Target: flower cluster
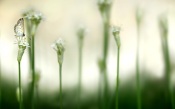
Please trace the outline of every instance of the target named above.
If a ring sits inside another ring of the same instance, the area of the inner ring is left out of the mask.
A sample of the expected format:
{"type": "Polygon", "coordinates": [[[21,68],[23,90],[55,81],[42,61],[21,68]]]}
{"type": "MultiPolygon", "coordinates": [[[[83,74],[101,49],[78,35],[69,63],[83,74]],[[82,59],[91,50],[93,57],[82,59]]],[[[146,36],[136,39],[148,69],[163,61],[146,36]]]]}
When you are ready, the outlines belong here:
{"type": "Polygon", "coordinates": [[[14,43],[19,45],[18,46],[30,47],[29,46],[29,45],[27,41],[27,39],[24,35],[24,37],[16,36],[17,41],[14,43]]]}
{"type": "Polygon", "coordinates": [[[30,9],[23,12],[24,19],[25,18],[28,20],[33,21],[31,22],[37,25],[40,23],[43,18],[43,14],[40,12],[33,9],[30,9]]]}
{"type": "Polygon", "coordinates": [[[51,46],[57,53],[58,60],[59,64],[62,64],[63,62],[63,57],[65,49],[65,47],[63,46],[65,46],[64,42],[60,37],[58,40],[54,42],[51,46]]]}

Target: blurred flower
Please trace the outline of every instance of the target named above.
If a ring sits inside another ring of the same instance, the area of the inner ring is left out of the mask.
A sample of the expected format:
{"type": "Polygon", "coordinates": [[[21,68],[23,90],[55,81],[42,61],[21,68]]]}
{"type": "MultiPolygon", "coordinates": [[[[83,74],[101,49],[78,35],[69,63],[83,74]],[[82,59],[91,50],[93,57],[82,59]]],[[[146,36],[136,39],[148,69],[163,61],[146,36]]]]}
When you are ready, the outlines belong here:
{"type": "Polygon", "coordinates": [[[64,51],[65,51],[64,45],[64,41],[60,38],[58,40],[54,42],[51,46],[57,53],[58,60],[59,64],[62,64],[63,60],[64,51]]]}
{"type": "MultiPolygon", "coordinates": [[[[20,89],[18,86],[16,90],[16,95],[18,102],[22,101],[23,99],[20,100],[20,89]]],[[[21,90],[21,93],[22,95],[23,96],[22,92],[22,88],[21,90]]],[[[22,98],[23,98],[22,96],[21,99],[22,98]]]]}
{"type": "Polygon", "coordinates": [[[113,26],[112,28],[112,32],[116,41],[118,47],[120,47],[121,43],[120,38],[120,29],[121,31],[120,27],[116,26],[113,26]]]}
{"type": "Polygon", "coordinates": [[[78,38],[82,40],[84,37],[85,31],[85,27],[84,26],[80,26],[77,32],[77,36],[80,37],[78,38]]]}
{"type": "Polygon", "coordinates": [[[109,20],[110,14],[111,4],[112,6],[112,0],[98,0],[98,6],[104,21],[106,24],[109,20]]]}
{"type": "Polygon", "coordinates": [[[99,58],[97,61],[97,62],[99,69],[99,70],[102,74],[103,72],[106,67],[106,66],[102,58],[99,58]]]}
{"type": "Polygon", "coordinates": [[[43,18],[43,14],[40,12],[33,9],[29,9],[23,12],[24,19],[25,18],[27,18],[25,19],[30,20],[37,25],[38,25],[43,18]]]}
{"type": "Polygon", "coordinates": [[[81,25],[78,29],[77,33],[79,45],[81,48],[83,44],[83,40],[85,35],[86,30],[84,26],[81,25]]]}
{"type": "MultiPolygon", "coordinates": [[[[34,78],[35,76],[35,81],[34,79],[35,83],[35,86],[38,87],[39,86],[39,82],[41,78],[41,74],[40,71],[36,71],[35,74],[34,78]]],[[[29,76],[29,81],[27,82],[32,83],[32,75],[29,76]]]]}
{"type": "Polygon", "coordinates": [[[137,8],[136,11],[136,15],[135,15],[136,17],[136,21],[138,26],[140,26],[140,24],[143,18],[143,11],[139,8],[137,8]]]}
{"type": "Polygon", "coordinates": [[[159,26],[161,34],[163,37],[167,37],[168,35],[167,36],[168,32],[168,20],[166,16],[166,14],[165,16],[164,14],[160,16],[159,19],[159,26]]]}

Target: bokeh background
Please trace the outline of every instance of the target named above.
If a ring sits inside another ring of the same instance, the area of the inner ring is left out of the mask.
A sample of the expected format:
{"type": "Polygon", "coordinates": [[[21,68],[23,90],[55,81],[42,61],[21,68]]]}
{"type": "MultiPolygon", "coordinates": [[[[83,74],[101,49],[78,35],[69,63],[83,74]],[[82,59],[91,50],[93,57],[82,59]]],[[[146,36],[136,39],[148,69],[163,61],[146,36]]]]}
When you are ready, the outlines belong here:
{"type": "MultiPolygon", "coordinates": [[[[41,78],[39,82],[39,87],[38,91],[40,100],[43,104],[40,105],[48,106],[49,109],[58,107],[57,100],[57,95],[59,91],[59,67],[57,63],[57,57],[55,52],[50,45],[61,36],[65,41],[66,50],[65,52],[63,66],[63,90],[69,94],[65,94],[65,99],[68,99],[68,103],[72,106],[76,107],[74,103],[76,96],[72,93],[75,92],[78,81],[78,41],[76,33],[79,26],[83,25],[86,29],[83,51],[83,63],[82,86],[82,100],[87,109],[98,109],[97,100],[98,90],[99,70],[97,60],[102,57],[103,27],[102,19],[97,4],[97,0],[45,0],[47,1],[39,0],[0,0],[0,51],[2,94],[1,105],[3,109],[11,109],[19,106],[15,98],[16,94],[15,89],[18,83],[18,65],[16,60],[18,47],[14,43],[15,39],[14,34],[14,26],[19,18],[21,18],[21,13],[29,8],[33,8],[43,13],[44,17],[37,30],[36,37],[36,70],[41,73],[41,78]]],[[[121,92],[125,93],[121,96],[121,105],[127,105],[126,109],[132,109],[136,108],[136,95],[134,94],[135,86],[135,69],[137,33],[135,13],[137,7],[143,10],[143,19],[141,24],[140,43],[139,49],[140,59],[140,70],[142,78],[142,89],[147,91],[141,95],[146,96],[145,100],[143,96],[144,108],[147,109],[152,107],[156,108],[159,107],[163,109],[170,109],[169,103],[161,102],[157,103],[160,97],[163,99],[159,93],[164,89],[164,84],[160,81],[164,73],[164,65],[158,20],[159,16],[163,14],[168,17],[168,22],[169,32],[168,37],[170,56],[172,66],[175,66],[175,30],[174,32],[175,24],[175,0],[114,0],[111,11],[111,19],[110,24],[120,26],[121,28],[121,48],[120,71],[120,76],[121,92]],[[147,81],[154,81],[148,84],[147,81]],[[156,89],[152,89],[153,86],[156,89]]],[[[116,71],[116,60],[117,50],[115,41],[111,33],[110,38],[108,60],[107,64],[108,70],[109,85],[111,92],[111,96],[113,95],[115,87],[116,71]]],[[[22,60],[22,83],[24,90],[26,87],[29,79],[28,56],[27,50],[22,60]]],[[[172,69],[171,82],[175,81],[174,69],[172,69]]]]}

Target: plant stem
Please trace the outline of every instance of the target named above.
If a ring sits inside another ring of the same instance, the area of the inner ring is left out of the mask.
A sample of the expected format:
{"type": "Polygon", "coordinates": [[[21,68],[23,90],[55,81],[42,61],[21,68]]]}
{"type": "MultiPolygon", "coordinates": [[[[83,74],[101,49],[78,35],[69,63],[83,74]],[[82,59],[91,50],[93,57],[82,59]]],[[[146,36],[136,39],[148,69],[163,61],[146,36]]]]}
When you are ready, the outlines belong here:
{"type": "Polygon", "coordinates": [[[168,38],[168,33],[167,33],[164,39],[165,46],[164,44],[165,48],[165,52],[164,50],[165,54],[165,56],[166,60],[165,58],[166,68],[166,73],[165,77],[166,79],[166,83],[168,87],[169,92],[171,100],[172,109],[175,109],[174,95],[173,92],[173,87],[171,87],[170,82],[171,67],[170,62],[169,52],[168,41],[167,36],[168,38]]]}
{"type": "Polygon", "coordinates": [[[78,82],[79,80],[78,85],[78,109],[82,108],[81,107],[81,99],[80,101],[81,97],[81,84],[82,70],[82,40],[80,41],[79,50],[79,73],[78,82]]]}
{"type": "Polygon", "coordinates": [[[99,76],[99,81],[98,94],[98,99],[99,105],[99,109],[102,109],[102,102],[101,104],[102,100],[102,90],[101,92],[102,88],[102,84],[101,83],[102,79],[102,75],[100,71],[99,76]]]}
{"type": "Polygon", "coordinates": [[[62,64],[59,64],[59,71],[60,83],[60,109],[62,109],[63,105],[62,107],[62,64]]]}
{"type": "Polygon", "coordinates": [[[119,63],[120,59],[119,61],[120,57],[120,47],[118,47],[117,61],[117,71],[116,84],[116,109],[118,109],[119,104],[118,106],[119,103],[119,99],[118,101],[119,95],[119,63]]]}
{"type": "Polygon", "coordinates": [[[39,89],[37,85],[35,89],[36,95],[36,102],[37,106],[40,106],[39,95],[39,89]]]}
{"type": "Polygon", "coordinates": [[[104,42],[103,47],[104,45],[103,50],[103,56],[104,68],[102,72],[103,72],[104,76],[105,87],[104,96],[104,101],[105,109],[107,109],[108,105],[108,81],[107,68],[107,63],[106,65],[107,61],[108,45],[109,39],[108,35],[109,37],[108,33],[109,35],[108,27],[108,23],[106,22],[104,22],[104,38],[103,42],[104,40],[103,44],[104,42]]]}
{"type": "Polygon", "coordinates": [[[20,61],[18,61],[18,65],[19,75],[19,97],[20,109],[22,109],[22,93],[21,90],[22,92],[21,83],[21,68],[20,61]]]}
{"type": "Polygon", "coordinates": [[[136,56],[136,77],[137,91],[137,108],[140,109],[141,109],[141,95],[140,82],[140,78],[139,65],[139,48],[140,34],[140,27],[138,23],[137,28],[137,33],[138,31],[137,36],[137,43],[136,56]]]}
{"type": "Polygon", "coordinates": [[[32,81],[31,94],[31,103],[32,109],[34,109],[34,97],[35,83],[35,34],[32,34],[32,35],[31,39],[32,37],[31,42],[31,50],[32,56],[31,54],[32,59],[31,64],[32,62],[31,66],[32,70],[31,68],[32,72],[32,81]]]}
{"type": "MultiPolygon", "coordinates": [[[[1,104],[2,96],[1,98],[2,94],[2,90],[1,92],[2,88],[1,90],[2,85],[1,87],[2,83],[1,70],[1,49],[0,50],[0,109],[1,109],[1,104]]],[[[1,38],[1,30],[0,32],[0,40],[1,38]]],[[[1,48],[1,44],[0,47],[1,48]]]]}
{"type": "Polygon", "coordinates": [[[174,98],[173,87],[170,89],[170,93],[171,99],[172,109],[175,109],[175,103],[174,98]]]}

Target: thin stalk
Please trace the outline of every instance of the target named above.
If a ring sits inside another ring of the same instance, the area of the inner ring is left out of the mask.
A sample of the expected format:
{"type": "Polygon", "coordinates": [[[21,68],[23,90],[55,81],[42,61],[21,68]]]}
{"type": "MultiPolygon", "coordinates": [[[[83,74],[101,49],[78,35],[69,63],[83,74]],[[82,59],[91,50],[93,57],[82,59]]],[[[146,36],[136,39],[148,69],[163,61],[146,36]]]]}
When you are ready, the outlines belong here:
{"type": "Polygon", "coordinates": [[[138,30],[137,37],[137,43],[136,56],[136,77],[137,91],[137,108],[140,109],[141,109],[141,95],[140,82],[140,76],[139,67],[140,69],[139,64],[139,48],[140,34],[140,27],[138,23],[137,28],[137,32],[138,30]]]}
{"type": "Polygon", "coordinates": [[[82,71],[82,41],[80,41],[79,50],[79,69],[78,67],[79,71],[79,73],[78,82],[79,80],[78,85],[78,109],[82,108],[81,107],[81,99],[80,101],[81,95],[81,85],[82,81],[81,83],[82,71]]]}
{"type": "Polygon", "coordinates": [[[60,109],[62,109],[63,105],[62,104],[62,64],[59,64],[59,72],[60,84],[60,109]]]}
{"type": "Polygon", "coordinates": [[[106,65],[107,61],[108,45],[109,35],[108,27],[108,23],[104,22],[104,33],[103,48],[103,57],[104,67],[103,71],[104,77],[105,86],[104,95],[104,104],[106,109],[107,109],[108,105],[108,81],[107,68],[107,63],[106,65]]]}
{"type": "Polygon", "coordinates": [[[36,102],[37,106],[40,106],[39,95],[39,89],[37,85],[35,89],[36,95],[36,102]]]}
{"type": "Polygon", "coordinates": [[[19,102],[20,108],[18,109],[22,109],[22,94],[21,90],[22,92],[21,81],[21,68],[20,61],[18,61],[18,65],[19,77],[19,102]]]}
{"type": "MultiPolygon", "coordinates": [[[[1,51],[0,51],[0,109],[1,109],[1,100],[2,100],[2,97],[1,96],[2,96],[2,91],[1,90],[2,90],[1,88],[2,86],[1,85],[3,84],[1,82],[2,82],[2,77],[1,77],[1,51]]],[[[0,32],[0,39],[1,39],[1,32],[0,32]]],[[[0,48],[1,48],[1,45],[0,48]]],[[[1,50],[1,49],[0,49],[1,50]]]]}
{"type": "Polygon", "coordinates": [[[166,84],[167,84],[170,95],[171,101],[172,109],[175,109],[174,95],[173,92],[173,86],[171,89],[170,81],[171,67],[170,62],[169,51],[168,42],[168,38],[167,40],[168,34],[164,39],[165,43],[164,47],[165,45],[165,56],[166,60],[165,58],[166,64],[166,84]]]}
{"type": "Polygon", "coordinates": [[[31,63],[32,73],[32,81],[31,94],[31,101],[32,99],[31,103],[32,109],[34,109],[34,97],[35,83],[35,34],[33,34],[31,38],[32,38],[31,41],[31,50],[32,56],[31,54],[32,60],[31,61],[32,65],[31,63]]]}
{"type": "MultiPolygon", "coordinates": [[[[30,22],[29,21],[25,22],[27,23],[27,30],[28,42],[30,46],[31,44],[31,38],[30,40],[31,34],[31,30],[29,24],[30,26],[30,22]]],[[[31,59],[32,61],[32,55],[31,57],[32,52],[30,47],[28,47],[28,51],[29,61],[29,67],[31,72],[32,70],[32,64],[31,59]]]]}
{"type": "Polygon", "coordinates": [[[117,71],[116,84],[116,109],[118,109],[119,105],[119,99],[118,101],[119,95],[119,65],[120,59],[119,61],[120,57],[120,47],[118,47],[117,61],[117,71]]]}
{"type": "Polygon", "coordinates": [[[170,93],[171,99],[172,109],[175,109],[175,104],[174,97],[173,88],[170,88],[170,93]]]}
{"type": "MultiPolygon", "coordinates": [[[[1,101],[2,99],[1,99],[2,94],[1,93],[3,93],[1,92],[1,86],[2,85],[1,82],[3,81],[1,80],[1,51],[0,51],[0,109],[1,109],[1,101]]],[[[0,31],[0,41],[1,41],[1,31],[0,31]]],[[[1,44],[0,44],[0,48],[1,48],[1,44]]],[[[2,50],[0,49],[0,50],[2,50]]]]}
{"type": "Polygon", "coordinates": [[[99,109],[102,109],[102,105],[101,101],[102,97],[102,91],[101,93],[102,85],[101,83],[102,79],[102,74],[100,72],[99,76],[99,80],[98,85],[99,83],[98,88],[98,99],[99,105],[99,109]]]}

